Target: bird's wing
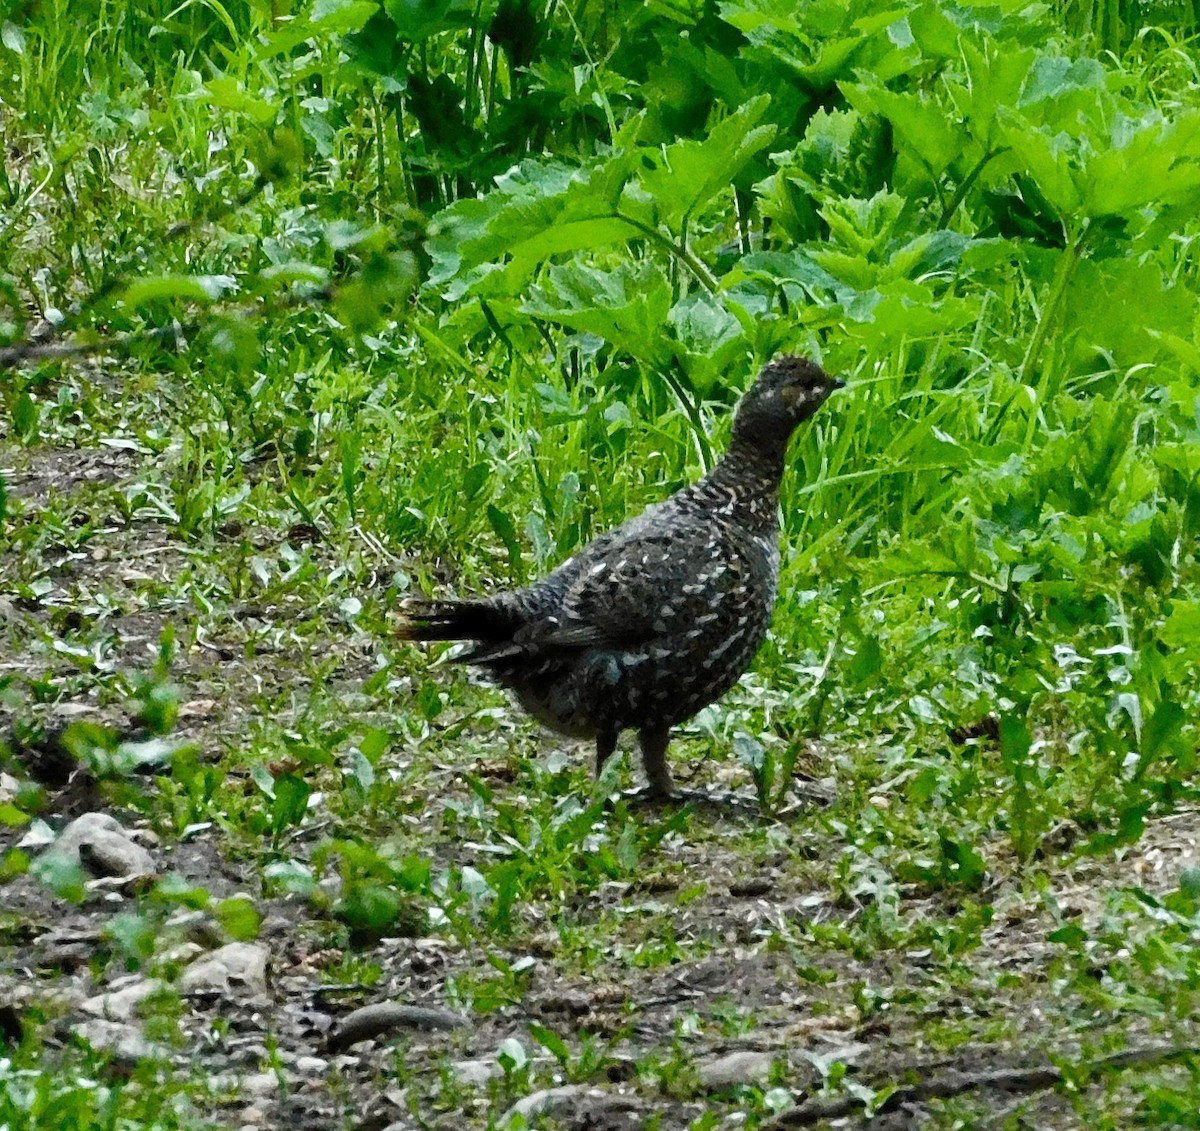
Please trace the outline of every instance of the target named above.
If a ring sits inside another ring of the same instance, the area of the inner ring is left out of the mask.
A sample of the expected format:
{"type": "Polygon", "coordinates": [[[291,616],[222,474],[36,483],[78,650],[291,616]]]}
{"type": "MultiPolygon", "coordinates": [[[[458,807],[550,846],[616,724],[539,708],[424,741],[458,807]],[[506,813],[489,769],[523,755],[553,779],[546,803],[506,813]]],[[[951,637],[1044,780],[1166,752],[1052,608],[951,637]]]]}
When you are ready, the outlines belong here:
{"type": "Polygon", "coordinates": [[[750,566],[716,528],[675,529],[656,536],[640,530],[636,536],[615,540],[596,555],[588,555],[552,616],[540,626],[535,637],[537,646],[559,648],[632,648],[737,614],[750,566]]]}

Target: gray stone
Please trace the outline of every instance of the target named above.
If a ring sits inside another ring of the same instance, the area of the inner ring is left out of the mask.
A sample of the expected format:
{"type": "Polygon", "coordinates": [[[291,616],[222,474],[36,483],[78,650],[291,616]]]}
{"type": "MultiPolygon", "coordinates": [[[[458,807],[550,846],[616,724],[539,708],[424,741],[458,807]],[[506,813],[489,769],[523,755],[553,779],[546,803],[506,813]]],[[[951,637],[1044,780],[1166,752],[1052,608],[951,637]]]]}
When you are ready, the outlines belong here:
{"type": "Polygon", "coordinates": [[[143,1000],[164,988],[164,983],[159,979],[134,976],[127,979],[120,979],[102,993],[88,998],[79,1005],[82,1010],[94,1016],[114,1021],[128,1021],[133,1018],[137,1007],[143,1000]]]}
{"type": "Polygon", "coordinates": [[[491,1079],[503,1076],[503,1068],[496,1059],[469,1059],[457,1061],[452,1064],[452,1070],[456,1080],[464,1086],[479,1088],[484,1087],[491,1079]]]}
{"type": "Polygon", "coordinates": [[[113,877],[126,880],[155,874],[156,866],[152,855],[142,846],[134,842],[116,819],[107,814],[94,812],[82,815],[67,826],[46,853],[83,867],[97,877],[113,877]]]}
{"type": "Polygon", "coordinates": [[[698,1074],[701,1085],[709,1090],[721,1090],[740,1085],[763,1083],[769,1075],[775,1057],[770,1053],[751,1050],[741,1050],[717,1058],[699,1066],[698,1074]]]}
{"type": "Polygon", "coordinates": [[[267,948],[256,944],[236,942],[222,947],[192,962],[181,974],[177,984],[181,992],[227,992],[234,988],[246,988],[252,993],[264,993],[266,989],[266,964],[269,954],[267,948]]]}
{"type": "Polygon", "coordinates": [[[260,1072],[244,1076],[239,1082],[239,1088],[241,1095],[245,1098],[257,1100],[276,1096],[281,1091],[281,1081],[279,1075],[274,1072],[260,1072]]]}
{"type": "Polygon", "coordinates": [[[94,1049],[109,1052],[118,1063],[132,1065],[144,1059],[168,1059],[169,1050],[146,1040],[136,1025],[101,1019],[92,1019],[73,1026],[71,1032],[85,1041],[94,1049]]]}
{"type": "Polygon", "coordinates": [[[506,1113],[504,1120],[519,1115],[528,1120],[541,1115],[552,1116],[557,1113],[574,1108],[579,1101],[588,1096],[601,1097],[603,1093],[583,1085],[565,1085],[531,1093],[512,1105],[506,1113]]]}

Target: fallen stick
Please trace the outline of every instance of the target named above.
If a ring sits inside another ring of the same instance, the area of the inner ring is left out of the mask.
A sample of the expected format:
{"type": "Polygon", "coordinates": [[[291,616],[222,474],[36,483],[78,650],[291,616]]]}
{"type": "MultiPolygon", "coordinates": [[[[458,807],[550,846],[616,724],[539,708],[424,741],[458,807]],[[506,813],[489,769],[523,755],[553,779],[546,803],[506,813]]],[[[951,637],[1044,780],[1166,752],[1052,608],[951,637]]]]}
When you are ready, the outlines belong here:
{"type": "MultiPolygon", "coordinates": [[[[1063,1070],[1049,1063],[1028,1067],[1013,1067],[971,1072],[952,1068],[910,1085],[900,1085],[875,1109],[875,1113],[887,1112],[908,1103],[956,1096],[972,1090],[987,1089],[1011,1092],[1032,1092],[1055,1086],[1064,1080],[1063,1070]]],[[[848,1115],[865,1105],[864,1100],[853,1095],[830,1097],[811,1097],[762,1124],[764,1130],[807,1126],[822,1120],[833,1119],[848,1115]]],[[[1079,1073],[1088,1079],[1106,1070],[1166,1062],[1200,1055],[1200,1045],[1157,1045],[1126,1050],[1106,1056],[1079,1066],[1079,1073]]],[[[923,1065],[909,1067],[905,1072],[921,1072],[923,1065]]],[[[884,1085],[866,1085],[879,1090],[884,1085]]]]}

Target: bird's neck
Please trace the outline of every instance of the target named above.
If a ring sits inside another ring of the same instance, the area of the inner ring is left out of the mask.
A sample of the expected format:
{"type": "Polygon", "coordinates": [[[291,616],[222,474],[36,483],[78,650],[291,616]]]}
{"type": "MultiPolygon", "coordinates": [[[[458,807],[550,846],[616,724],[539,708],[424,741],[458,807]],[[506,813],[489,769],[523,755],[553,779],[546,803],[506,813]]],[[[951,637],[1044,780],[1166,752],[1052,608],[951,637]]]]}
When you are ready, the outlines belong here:
{"type": "Polygon", "coordinates": [[[774,533],[778,527],[779,490],[784,468],[785,446],[778,449],[739,441],[735,438],[729,449],[708,475],[697,484],[697,490],[720,512],[724,510],[745,526],[763,533],[774,533]]]}

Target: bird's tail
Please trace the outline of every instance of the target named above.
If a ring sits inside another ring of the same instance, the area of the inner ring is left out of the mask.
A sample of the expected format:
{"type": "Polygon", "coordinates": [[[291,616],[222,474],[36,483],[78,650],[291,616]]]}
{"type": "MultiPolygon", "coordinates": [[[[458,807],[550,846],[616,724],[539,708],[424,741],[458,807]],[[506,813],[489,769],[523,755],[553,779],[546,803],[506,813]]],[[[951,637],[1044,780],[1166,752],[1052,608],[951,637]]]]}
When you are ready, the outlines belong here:
{"type": "Polygon", "coordinates": [[[454,641],[463,640],[487,642],[503,639],[511,630],[510,619],[489,602],[470,600],[431,600],[420,598],[407,598],[400,604],[395,626],[399,639],[417,641],[454,641]]]}

